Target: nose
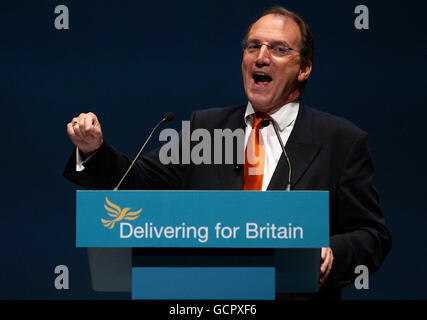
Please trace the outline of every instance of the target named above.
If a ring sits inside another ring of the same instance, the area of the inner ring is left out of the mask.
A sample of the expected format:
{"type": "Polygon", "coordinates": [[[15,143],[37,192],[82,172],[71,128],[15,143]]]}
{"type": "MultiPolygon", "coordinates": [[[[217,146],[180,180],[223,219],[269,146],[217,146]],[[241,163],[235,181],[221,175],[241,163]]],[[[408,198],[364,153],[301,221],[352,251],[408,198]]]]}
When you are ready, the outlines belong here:
{"type": "Polygon", "coordinates": [[[268,48],[267,45],[263,44],[260,49],[257,56],[256,61],[256,66],[259,67],[265,66],[270,64],[271,60],[271,56],[268,48]]]}

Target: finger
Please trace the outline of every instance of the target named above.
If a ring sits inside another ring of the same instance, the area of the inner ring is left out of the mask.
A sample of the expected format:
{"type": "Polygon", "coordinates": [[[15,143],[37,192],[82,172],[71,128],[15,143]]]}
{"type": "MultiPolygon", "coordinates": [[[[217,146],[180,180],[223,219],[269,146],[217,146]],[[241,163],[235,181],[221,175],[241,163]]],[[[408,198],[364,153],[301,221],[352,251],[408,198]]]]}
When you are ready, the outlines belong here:
{"type": "Polygon", "coordinates": [[[323,262],[322,262],[320,270],[320,274],[323,276],[326,270],[327,266],[327,262],[325,261],[323,262]]]}
{"type": "Polygon", "coordinates": [[[324,262],[325,268],[325,269],[320,271],[322,271],[322,274],[319,280],[319,286],[322,286],[329,276],[330,273],[332,269],[334,259],[332,250],[328,248],[328,252],[324,262]]]}
{"type": "Polygon", "coordinates": [[[78,117],[74,117],[71,121],[70,123],[74,126],[79,123],[79,118],[78,117]]]}
{"type": "Polygon", "coordinates": [[[90,112],[87,115],[86,119],[85,117],[85,129],[87,134],[90,135],[95,138],[99,138],[103,136],[102,135],[101,127],[97,118],[97,117],[94,113],[90,112]]]}
{"type": "Polygon", "coordinates": [[[324,260],[326,255],[327,251],[328,248],[322,247],[321,250],[321,259],[324,260]]]}
{"type": "Polygon", "coordinates": [[[331,262],[331,253],[330,249],[326,249],[328,250],[325,250],[325,257],[321,267],[321,273],[324,275],[328,267],[331,262]]]}
{"type": "Polygon", "coordinates": [[[328,250],[326,252],[325,263],[325,267],[324,272],[326,272],[326,269],[330,267],[332,263],[332,250],[328,248],[328,250]]]}
{"type": "Polygon", "coordinates": [[[331,260],[328,264],[324,274],[324,282],[327,279],[331,271],[332,267],[332,262],[331,260]]]}
{"type": "Polygon", "coordinates": [[[325,261],[327,250],[327,248],[323,248],[325,247],[321,248],[321,257],[322,263],[321,261],[320,272],[322,276],[326,267],[325,266],[325,261]]]}
{"type": "Polygon", "coordinates": [[[326,281],[332,268],[332,264],[329,264],[327,268],[325,273],[322,275],[321,276],[319,280],[319,286],[322,286],[326,281]]]}
{"type": "Polygon", "coordinates": [[[81,127],[80,122],[78,118],[73,118],[72,123],[71,121],[72,127],[72,128],[76,137],[80,139],[84,139],[84,137],[81,131],[81,127]]]}
{"type": "Polygon", "coordinates": [[[89,112],[89,116],[90,114],[92,118],[92,126],[90,131],[89,131],[92,136],[97,139],[101,138],[102,140],[102,131],[101,126],[98,119],[96,115],[91,112],[89,112]]]}
{"type": "Polygon", "coordinates": [[[93,130],[93,128],[95,120],[91,114],[87,114],[85,118],[84,119],[84,127],[85,133],[90,134],[93,130]]]}
{"type": "Polygon", "coordinates": [[[325,272],[325,277],[327,278],[329,275],[332,269],[334,258],[332,250],[329,250],[329,257],[326,271],[325,272]]]}
{"type": "Polygon", "coordinates": [[[331,249],[327,248],[322,248],[322,259],[323,259],[322,263],[320,267],[320,273],[323,274],[324,274],[328,266],[328,265],[331,261],[331,249]],[[326,250],[323,250],[324,249],[326,250]]]}
{"type": "Polygon", "coordinates": [[[327,270],[327,266],[325,266],[325,270],[323,271],[321,271],[321,273],[319,281],[319,285],[324,285],[322,284],[326,281],[327,275],[327,273],[325,271],[327,270]]]}
{"type": "Polygon", "coordinates": [[[76,145],[77,147],[83,140],[78,136],[77,136],[76,132],[74,129],[75,125],[73,125],[73,122],[71,122],[67,124],[67,132],[70,139],[72,143],[76,145]]]}
{"type": "Polygon", "coordinates": [[[92,112],[89,112],[88,115],[90,115],[93,121],[92,123],[95,127],[99,122],[96,115],[92,112]]]}
{"type": "Polygon", "coordinates": [[[88,134],[86,130],[85,129],[85,125],[86,119],[88,115],[84,113],[81,113],[78,117],[78,124],[76,124],[76,128],[78,125],[78,129],[80,133],[80,134],[82,137],[86,137],[88,134]]]}
{"type": "Polygon", "coordinates": [[[73,127],[73,123],[71,122],[70,121],[67,125],[67,133],[71,139],[75,137],[75,135],[73,127]]]}

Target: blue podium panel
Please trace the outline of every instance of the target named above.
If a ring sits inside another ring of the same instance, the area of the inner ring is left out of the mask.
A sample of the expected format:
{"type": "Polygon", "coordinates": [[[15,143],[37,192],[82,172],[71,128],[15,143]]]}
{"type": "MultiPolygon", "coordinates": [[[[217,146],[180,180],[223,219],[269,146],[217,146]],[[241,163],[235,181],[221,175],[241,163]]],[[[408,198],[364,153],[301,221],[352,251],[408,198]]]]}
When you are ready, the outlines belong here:
{"type": "Polygon", "coordinates": [[[329,193],[325,191],[271,191],[267,192],[255,191],[77,191],[77,225],[76,242],[78,247],[119,247],[216,248],[316,248],[329,246],[329,193]]]}
{"type": "Polygon", "coordinates": [[[234,268],[216,267],[212,268],[208,267],[181,267],[177,268],[169,267],[159,268],[142,267],[132,268],[132,299],[160,299],[178,300],[199,299],[206,300],[210,299],[221,300],[275,300],[276,286],[275,267],[240,267],[234,268]]]}
{"type": "MultiPolygon", "coordinates": [[[[132,295],[134,299],[228,299],[246,300],[275,299],[275,292],[316,292],[320,263],[320,247],[329,247],[329,193],[325,191],[159,191],[77,191],[76,243],[78,247],[89,247],[132,248],[132,295]]],[[[105,267],[105,263],[100,267],[98,261],[93,260],[90,266],[96,269],[105,267]]],[[[96,279],[100,283],[104,284],[106,279],[96,279]]]]}

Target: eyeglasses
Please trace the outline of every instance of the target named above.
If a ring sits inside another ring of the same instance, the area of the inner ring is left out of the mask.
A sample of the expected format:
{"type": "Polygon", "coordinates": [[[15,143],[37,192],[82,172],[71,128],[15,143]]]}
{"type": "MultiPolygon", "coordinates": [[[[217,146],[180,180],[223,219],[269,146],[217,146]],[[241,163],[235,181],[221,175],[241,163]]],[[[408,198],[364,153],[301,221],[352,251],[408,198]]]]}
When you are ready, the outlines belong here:
{"type": "Polygon", "coordinates": [[[293,48],[290,47],[286,44],[282,42],[272,42],[274,43],[263,42],[256,40],[243,40],[242,42],[242,46],[243,50],[251,54],[256,54],[260,51],[262,46],[266,45],[270,54],[276,57],[282,57],[290,54],[292,51],[299,52],[293,48]]]}

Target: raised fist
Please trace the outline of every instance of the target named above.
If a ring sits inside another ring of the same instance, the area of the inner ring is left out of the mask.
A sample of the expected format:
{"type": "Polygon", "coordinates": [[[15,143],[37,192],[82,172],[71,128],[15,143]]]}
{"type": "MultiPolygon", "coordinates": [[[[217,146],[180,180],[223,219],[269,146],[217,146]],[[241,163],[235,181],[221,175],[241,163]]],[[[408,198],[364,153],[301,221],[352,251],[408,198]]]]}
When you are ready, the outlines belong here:
{"type": "Polygon", "coordinates": [[[82,113],[77,117],[73,118],[71,122],[67,124],[67,132],[71,140],[79,149],[83,153],[85,157],[89,156],[97,150],[101,145],[103,141],[103,137],[102,133],[101,126],[95,114],[91,112],[87,113],[82,113]]]}

